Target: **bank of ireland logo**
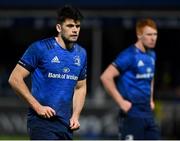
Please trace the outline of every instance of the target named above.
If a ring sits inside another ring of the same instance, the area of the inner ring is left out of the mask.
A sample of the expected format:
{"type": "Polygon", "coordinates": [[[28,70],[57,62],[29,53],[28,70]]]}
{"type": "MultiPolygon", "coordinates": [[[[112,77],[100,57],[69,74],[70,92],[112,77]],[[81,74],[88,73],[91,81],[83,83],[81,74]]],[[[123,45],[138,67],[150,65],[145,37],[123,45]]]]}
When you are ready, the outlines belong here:
{"type": "Polygon", "coordinates": [[[68,67],[64,67],[63,70],[64,73],[66,73],[70,72],[70,69],[68,67]]]}
{"type": "Polygon", "coordinates": [[[78,66],[82,65],[81,64],[80,57],[79,56],[75,56],[74,59],[74,64],[78,66]]]}
{"type": "Polygon", "coordinates": [[[146,69],[147,73],[151,73],[152,71],[153,70],[149,67],[146,69]]]}

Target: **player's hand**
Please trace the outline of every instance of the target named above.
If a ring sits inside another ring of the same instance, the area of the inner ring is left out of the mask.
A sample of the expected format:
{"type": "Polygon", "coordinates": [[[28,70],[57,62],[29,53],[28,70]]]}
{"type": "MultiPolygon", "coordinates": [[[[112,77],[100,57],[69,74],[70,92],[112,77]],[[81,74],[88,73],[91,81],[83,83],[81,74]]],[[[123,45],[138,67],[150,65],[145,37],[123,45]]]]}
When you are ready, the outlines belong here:
{"type": "Polygon", "coordinates": [[[155,109],[155,105],[154,101],[152,101],[150,102],[151,110],[154,110],[155,109]]]}
{"type": "Polygon", "coordinates": [[[72,117],[71,116],[70,122],[70,126],[71,130],[76,130],[80,128],[80,124],[78,120],[78,118],[72,117]]]}
{"type": "Polygon", "coordinates": [[[40,116],[44,118],[50,118],[56,115],[56,114],[55,110],[48,106],[43,106],[41,105],[37,110],[37,114],[40,116]]]}
{"type": "Polygon", "coordinates": [[[132,103],[126,100],[123,100],[122,104],[121,102],[121,109],[126,113],[131,109],[132,105],[132,103]]]}

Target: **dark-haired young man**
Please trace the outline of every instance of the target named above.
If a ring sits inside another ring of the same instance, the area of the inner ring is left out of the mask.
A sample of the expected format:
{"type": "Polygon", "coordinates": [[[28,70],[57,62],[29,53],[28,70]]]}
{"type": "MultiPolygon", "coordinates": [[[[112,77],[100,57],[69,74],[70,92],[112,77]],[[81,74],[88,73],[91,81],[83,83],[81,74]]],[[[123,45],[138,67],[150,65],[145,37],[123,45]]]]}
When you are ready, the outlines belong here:
{"type": "Polygon", "coordinates": [[[80,23],[83,17],[79,10],[71,6],[65,6],[58,10],[57,15],[58,15],[56,27],[58,34],[57,36],[37,41],[31,44],[25,52],[12,72],[9,79],[10,84],[17,94],[23,97],[30,107],[29,109],[27,125],[29,134],[31,139],[45,140],[68,139],[73,139],[73,130],[80,128],[79,117],[84,104],[86,93],[86,78],[87,60],[86,51],[79,45],[76,42],[78,38],[80,30],[80,23]],[[26,84],[24,80],[30,73],[32,76],[32,87],[30,91],[26,84]]]}

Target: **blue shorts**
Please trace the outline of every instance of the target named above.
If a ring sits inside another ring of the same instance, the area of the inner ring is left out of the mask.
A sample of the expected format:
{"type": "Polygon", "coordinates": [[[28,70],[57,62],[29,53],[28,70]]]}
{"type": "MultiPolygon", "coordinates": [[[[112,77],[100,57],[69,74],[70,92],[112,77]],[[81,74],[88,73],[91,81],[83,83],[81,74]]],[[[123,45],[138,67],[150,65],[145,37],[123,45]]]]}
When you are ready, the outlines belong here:
{"type": "Polygon", "coordinates": [[[28,132],[31,140],[72,140],[73,138],[73,132],[69,127],[69,126],[60,121],[57,117],[56,117],[49,119],[48,119],[37,117],[38,118],[30,119],[28,120],[27,124],[28,128],[28,132]]]}
{"type": "Polygon", "coordinates": [[[152,117],[135,117],[129,116],[125,114],[123,115],[121,114],[119,118],[119,138],[122,140],[156,140],[160,140],[160,132],[159,128],[155,122],[155,120],[152,115],[152,117]]]}

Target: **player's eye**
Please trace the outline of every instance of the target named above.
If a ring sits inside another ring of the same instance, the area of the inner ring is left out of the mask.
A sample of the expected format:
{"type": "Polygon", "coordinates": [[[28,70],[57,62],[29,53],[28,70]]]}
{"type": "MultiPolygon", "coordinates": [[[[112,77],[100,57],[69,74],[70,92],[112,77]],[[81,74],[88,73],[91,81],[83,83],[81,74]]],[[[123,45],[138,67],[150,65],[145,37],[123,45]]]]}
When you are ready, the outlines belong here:
{"type": "Polygon", "coordinates": [[[76,25],[76,28],[79,28],[80,26],[81,25],[76,25]]]}
{"type": "Polygon", "coordinates": [[[67,27],[71,28],[75,26],[73,24],[69,24],[68,23],[67,27]]]}

